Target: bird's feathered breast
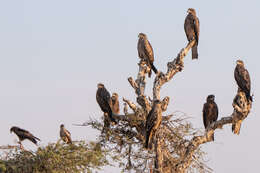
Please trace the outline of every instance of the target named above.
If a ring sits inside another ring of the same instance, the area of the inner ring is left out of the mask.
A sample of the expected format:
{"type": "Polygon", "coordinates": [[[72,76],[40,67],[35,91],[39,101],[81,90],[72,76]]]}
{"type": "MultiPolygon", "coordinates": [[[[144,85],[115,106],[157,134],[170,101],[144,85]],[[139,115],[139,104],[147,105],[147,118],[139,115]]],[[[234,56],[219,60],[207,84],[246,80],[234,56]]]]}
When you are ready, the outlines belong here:
{"type": "Polygon", "coordinates": [[[200,26],[199,20],[196,15],[189,13],[186,17],[184,25],[185,32],[189,41],[190,41],[195,38],[198,45],[199,40],[200,26]]]}
{"type": "Polygon", "coordinates": [[[249,73],[243,66],[239,65],[237,65],[234,72],[234,76],[236,81],[238,85],[244,92],[249,92],[245,94],[249,94],[248,93],[250,94],[251,86],[251,82],[250,78],[249,73]]]}
{"type": "Polygon", "coordinates": [[[143,59],[151,61],[149,62],[152,63],[153,63],[154,59],[154,56],[153,49],[150,43],[147,39],[143,38],[139,38],[138,43],[138,53],[140,58],[143,59]]]}
{"type": "Polygon", "coordinates": [[[216,121],[218,117],[218,108],[216,103],[214,102],[208,102],[204,104],[203,109],[203,122],[206,129],[208,126],[209,125],[214,121],[216,121]]]}

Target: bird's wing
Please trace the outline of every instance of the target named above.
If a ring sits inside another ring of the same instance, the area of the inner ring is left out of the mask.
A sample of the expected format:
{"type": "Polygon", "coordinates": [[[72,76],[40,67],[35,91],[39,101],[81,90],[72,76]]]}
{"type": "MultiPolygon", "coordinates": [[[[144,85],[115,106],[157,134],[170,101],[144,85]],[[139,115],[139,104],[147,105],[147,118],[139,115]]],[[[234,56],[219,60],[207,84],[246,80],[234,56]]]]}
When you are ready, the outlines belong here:
{"type": "Polygon", "coordinates": [[[154,112],[154,108],[152,108],[152,110],[148,113],[146,121],[146,130],[147,132],[152,130],[153,126],[154,126],[157,119],[157,117],[155,113],[154,112]]]}
{"type": "Polygon", "coordinates": [[[215,122],[218,118],[218,107],[216,103],[214,101],[214,111],[215,117],[214,115],[214,120],[215,122]]]}
{"type": "Polygon", "coordinates": [[[143,44],[143,39],[139,38],[137,48],[138,52],[138,56],[142,59],[145,57],[143,57],[144,51],[144,46],[143,48],[144,42],[143,44]]]}
{"type": "Polygon", "coordinates": [[[205,103],[203,107],[203,120],[204,126],[206,129],[208,125],[207,121],[209,120],[207,120],[208,110],[208,103],[205,103]]]}
{"type": "Polygon", "coordinates": [[[64,131],[66,135],[67,136],[71,136],[71,134],[66,128],[64,131]]]}
{"type": "Polygon", "coordinates": [[[153,49],[149,41],[147,39],[144,43],[145,51],[146,56],[150,59],[147,59],[150,61],[148,62],[152,64],[154,61],[154,56],[153,49]]]}
{"type": "Polygon", "coordinates": [[[199,39],[200,27],[200,23],[198,18],[195,16],[194,17],[194,24],[195,38],[197,42],[198,45],[199,39]]]}

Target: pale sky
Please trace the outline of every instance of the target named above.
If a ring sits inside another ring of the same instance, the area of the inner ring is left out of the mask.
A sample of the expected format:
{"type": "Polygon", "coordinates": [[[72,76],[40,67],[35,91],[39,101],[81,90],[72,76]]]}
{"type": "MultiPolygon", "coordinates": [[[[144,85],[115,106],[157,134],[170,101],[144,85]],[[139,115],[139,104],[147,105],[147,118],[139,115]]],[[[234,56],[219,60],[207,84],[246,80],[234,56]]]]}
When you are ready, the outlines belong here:
{"type": "MultiPolygon", "coordinates": [[[[131,76],[136,78],[138,68],[137,43],[139,31],[146,33],[153,47],[155,55],[155,66],[161,71],[165,72],[167,62],[175,58],[177,54],[187,43],[183,27],[187,9],[191,7],[196,9],[200,22],[199,61],[192,61],[190,53],[185,59],[185,66],[183,72],[179,73],[168,83],[164,85],[161,91],[162,96],[170,95],[171,101],[167,113],[182,111],[193,117],[189,120],[198,128],[204,129],[202,121],[202,107],[208,94],[215,94],[219,110],[219,118],[230,115],[233,111],[232,104],[237,88],[234,78],[235,61],[239,58],[243,60],[251,76],[252,90],[255,99],[251,113],[242,125],[239,137],[232,134],[230,125],[221,130],[216,130],[214,143],[203,144],[203,148],[207,153],[207,164],[217,173],[234,172],[239,173],[259,171],[259,126],[260,118],[257,114],[258,100],[260,96],[257,91],[257,86],[260,82],[256,75],[260,73],[259,63],[260,17],[260,0],[253,0],[207,1],[203,0],[163,1],[140,1],[136,0],[128,1],[100,1],[78,0],[74,1],[62,0],[48,0],[42,1],[24,0],[10,1],[0,1],[0,111],[1,119],[0,132],[1,138],[0,145],[15,144],[16,136],[9,133],[10,127],[14,125],[27,129],[41,139],[40,145],[45,145],[49,142],[55,142],[59,137],[59,124],[64,123],[66,128],[72,133],[73,140],[95,140],[97,133],[92,128],[71,126],[75,123],[81,123],[87,121],[90,117],[100,119],[102,114],[95,98],[97,83],[102,82],[111,93],[116,91],[119,95],[122,109],[122,96],[135,101],[135,94],[126,79],[131,76]]],[[[36,149],[28,141],[23,143],[27,149],[36,149]]],[[[102,172],[120,172],[116,167],[102,172]]],[[[151,79],[147,79],[148,84],[152,84],[155,74],[151,79]]],[[[146,89],[147,95],[151,94],[151,86],[146,89]]]]}

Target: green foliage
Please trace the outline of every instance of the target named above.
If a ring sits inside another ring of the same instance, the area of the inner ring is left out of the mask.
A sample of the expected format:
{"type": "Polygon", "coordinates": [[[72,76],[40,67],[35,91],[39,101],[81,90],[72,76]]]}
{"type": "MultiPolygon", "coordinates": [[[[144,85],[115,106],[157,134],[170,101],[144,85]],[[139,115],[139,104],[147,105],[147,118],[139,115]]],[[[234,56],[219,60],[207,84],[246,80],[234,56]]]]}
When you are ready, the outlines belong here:
{"type": "Polygon", "coordinates": [[[104,166],[109,164],[107,157],[108,152],[102,149],[100,144],[92,142],[88,143],[88,144],[82,141],[80,142],[75,142],[71,145],[55,143],[48,144],[46,147],[39,147],[36,152],[24,151],[19,149],[15,149],[11,150],[7,153],[6,157],[0,160],[0,173],[75,173],[86,172],[91,173],[96,169],[100,169],[104,166]]]}

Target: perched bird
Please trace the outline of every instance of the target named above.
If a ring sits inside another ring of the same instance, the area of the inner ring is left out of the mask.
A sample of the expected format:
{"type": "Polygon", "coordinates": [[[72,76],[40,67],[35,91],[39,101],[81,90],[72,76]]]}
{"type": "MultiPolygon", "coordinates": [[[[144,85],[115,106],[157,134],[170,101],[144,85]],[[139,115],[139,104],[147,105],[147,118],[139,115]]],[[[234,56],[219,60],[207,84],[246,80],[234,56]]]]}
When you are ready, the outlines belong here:
{"type": "Polygon", "coordinates": [[[70,132],[66,129],[65,130],[64,124],[61,124],[60,127],[60,136],[63,141],[67,144],[72,144],[72,141],[70,132]]]}
{"type": "Polygon", "coordinates": [[[157,70],[155,66],[153,64],[154,60],[154,56],[153,49],[150,43],[147,38],[147,36],[143,33],[139,33],[138,38],[139,36],[138,44],[137,46],[139,58],[144,60],[149,68],[150,68],[150,71],[148,72],[148,76],[151,77],[151,69],[153,70],[155,74],[157,74],[157,70]]]}
{"type": "Polygon", "coordinates": [[[109,118],[109,120],[115,123],[117,123],[113,116],[112,107],[112,100],[110,94],[106,89],[104,85],[101,83],[100,82],[97,86],[98,88],[96,94],[96,99],[101,109],[104,113],[105,114],[107,114],[109,118]]]}
{"type": "Polygon", "coordinates": [[[162,110],[161,105],[159,100],[155,100],[152,107],[151,111],[148,114],[146,120],[146,126],[145,124],[146,133],[145,148],[148,148],[153,136],[159,127],[161,123],[162,119],[162,110]]]}
{"type": "MultiPolygon", "coordinates": [[[[210,125],[212,123],[216,121],[217,121],[218,115],[218,107],[214,100],[215,98],[215,96],[213,95],[208,95],[206,102],[203,107],[203,120],[205,129],[207,129],[210,125]]],[[[212,136],[212,141],[214,141],[214,132],[212,136]]]]}
{"type": "Polygon", "coordinates": [[[234,76],[238,86],[246,95],[247,101],[253,101],[252,96],[250,94],[251,87],[251,83],[249,73],[245,67],[243,61],[241,60],[237,60],[236,63],[237,63],[236,67],[234,71],[234,76]]]}
{"type": "Polygon", "coordinates": [[[18,128],[20,127],[13,126],[12,128],[11,126],[10,133],[14,132],[18,137],[19,139],[20,148],[24,148],[23,147],[21,142],[26,139],[30,140],[32,142],[36,145],[37,145],[37,140],[39,141],[41,140],[30,133],[30,132],[24,129],[18,128]]]}
{"type": "Polygon", "coordinates": [[[189,14],[186,17],[184,24],[184,28],[188,41],[190,42],[195,39],[196,41],[195,45],[192,48],[192,59],[198,59],[198,51],[197,49],[199,40],[200,26],[198,16],[197,18],[195,9],[191,8],[189,8],[187,12],[189,14]]]}
{"type": "Polygon", "coordinates": [[[111,98],[112,100],[112,112],[116,114],[119,114],[120,112],[119,102],[118,98],[118,94],[117,93],[113,93],[111,98]]]}

